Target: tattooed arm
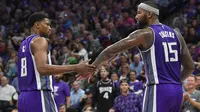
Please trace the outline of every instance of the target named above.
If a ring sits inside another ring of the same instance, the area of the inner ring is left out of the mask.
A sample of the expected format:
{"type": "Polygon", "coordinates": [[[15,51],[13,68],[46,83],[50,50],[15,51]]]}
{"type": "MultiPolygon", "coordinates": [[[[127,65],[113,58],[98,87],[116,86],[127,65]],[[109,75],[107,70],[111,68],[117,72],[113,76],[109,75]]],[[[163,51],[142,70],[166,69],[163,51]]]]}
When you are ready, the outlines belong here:
{"type": "Polygon", "coordinates": [[[136,46],[142,46],[143,48],[147,48],[151,46],[153,42],[153,34],[151,29],[147,28],[145,29],[143,29],[137,30],[133,32],[127,37],[117,42],[116,43],[109,46],[101,52],[94,62],[93,61],[93,66],[94,64],[97,68],[103,61],[108,61],[110,59],[118,53],[128,49],[132,48],[136,46]]]}

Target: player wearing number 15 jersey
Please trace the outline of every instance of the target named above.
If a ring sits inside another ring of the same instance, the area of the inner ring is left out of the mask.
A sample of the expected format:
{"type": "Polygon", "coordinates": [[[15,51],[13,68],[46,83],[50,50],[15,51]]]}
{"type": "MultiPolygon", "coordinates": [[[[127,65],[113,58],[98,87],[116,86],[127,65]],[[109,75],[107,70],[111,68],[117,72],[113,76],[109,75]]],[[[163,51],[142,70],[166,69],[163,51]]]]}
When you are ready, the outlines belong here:
{"type": "Polygon", "coordinates": [[[29,25],[31,28],[31,32],[32,34],[23,41],[18,52],[18,78],[20,94],[18,101],[18,108],[19,112],[57,112],[57,108],[55,104],[54,98],[52,94],[52,88],[53,90],[52,81],[52,75],[62,73],[75,71],[76,72],[92,72],[96,69],[93,65],[89,65],[85,62],[75,65],[69,66],[65,66],[51,65],[50,53],[48,50],[48,43],[46,39],[43,37],[48,37],[51,32],[50,21],[45,14],[41,13],[35,13],[30,16],[28,21],[29,25]]]}
{"type": "Polygon", "coordinates": [[[179,32],[174,30],[168,26],[160,23],[158,19],[159,14],[159,10],[156,5],[153,1],[146,1],[138,5],[137,13],[135,17],[139,26],[144,29],[139,29],[131,33],[128,37],[123,39],[116,43],[106,48],[96,59],[93,64],[97,67],[103,61],[107,60],[113,57],[117,53],[136,46],[138,47],[142,55],[145,65],[147,82],[143,100],[143,105],[142,112],[179,112],[182,100],[183,93],[182,92],[182,82],[193,72],[194,68],[194,63],[190,55],[189,51],[183,38],[179,32]],[[181,72],[181,64],[183,68],[181,72]]]}

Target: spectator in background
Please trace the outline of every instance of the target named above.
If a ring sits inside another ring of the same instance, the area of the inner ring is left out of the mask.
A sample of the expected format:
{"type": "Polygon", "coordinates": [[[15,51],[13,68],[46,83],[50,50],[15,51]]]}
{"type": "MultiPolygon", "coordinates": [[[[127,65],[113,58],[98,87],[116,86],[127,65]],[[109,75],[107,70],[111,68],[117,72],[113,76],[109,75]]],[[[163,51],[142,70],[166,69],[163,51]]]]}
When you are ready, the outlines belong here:
{"type": "Polygon", "coordinates": [[[101,33],[99,37],[98,38],[102,47],[105,48],[111,44],[110,39],[108,34],[110,33],[108,32],[105,28],[101,30],[101,33]]]}
{"type": "Polygon", "coordinates": [[[85,90],[85,94],[80,100],[81,104],[80,108],[81,106],[81,110],[84,110],[84,108],[89,106],[92,107],[94,106],[92,100],[92,93],[91,89],[87,89],[85,90]]]}
{"type": "Polygon", "coordinates": [[[79,37],[79,38],[83,37],[83,34],[86,29],[85,25],[84,24],[80,24],[79,31],[74,34],[76,36],[74,37],[79,37]]]}
{"type": "Polygon", "coordinates": [[[16,91],[20,92],[19,91],[18,78],[16,76],[13,80],[11,85],[16,89],[16,91]]]}
{"type": "Polygon", "coordinates": [[[67,109],[65,104],[61,104],[60,106],[59,104],[59,112],[67,112],[67,109]]]}
{"type": "Polygon", "coordinates": [[[97,82],[94,86],[93,91],[93,96],[94,104],[96,104],[97,110],[97,112],[108,112],[113,106],[114,100],[117,95],[117,88],[114,82],[108,77],[110,72],[109,71],[108,69],[103,66],[100,69],[99,74],[100,72],[100,80],[98,81],[97,82]]]}
{"type": "MultiPolygon", "coordinates": [[[[0,54],[2,59],[2,56],[6,55],[4,54],[6,50],[6,45],[4,41],[3,41],[1,37],[0,38],[0,54]]],[[[0,33],[0,35],[1,35],[1,34],[0,33]]]]}
{"type": "Polygon", "coordinates": [[[187,24],[187,20],[184,16],[183,14],[178,13],[176,17],[173,19],[172,26],[175,28],[179,28],[179,29],[183,27],[185,27],[183,26],[187,24]]]}
{"type": "Polygon", "coordinates": [[[52,65],[53,64],[57,65],[58,63],[57,59],[58,61],[58,52],[55,48],[54,50],[53,48],[51,56],[52,61],[52,65]]]}
{"type": "Polygon", "coordinates": [[[130,68],[128,63],[121,65],[121,71],[119,72],[120,76],[119,80],[126,79],[128,78],[128,75],[130,71],[130,68]]]}
{"type": "Polygon", "coordinates": [[[9,84],[8,79],[6,77],[2,77],[1,79],[0,94],[0,110],[3,112],[9,112],[9,107],[11,107],[10,101],[12,100],[12,96],[16,91],[14,87],[10,85],[9,84]]]}
{"type": "Polygon", "coordinates": [[[126,55],[125,55],[122,53],[121,53],[118,55],[113,59],[112,59],[111,63],[113,67],[114,65],[114,67],[116,70],[116,71],[120,72],[121,70],[120,66],[121,67],[123,65],[128,63],[128,61],[126,55]]]}
{"type": "Polygon", "coordinates": [[[114,81],[118,89],[120,87],[119,78],[118,74],[116,72],[112,72],[111,75],[111,80],[114,81]]]}
{"type": "Polygon", "coordinates": [[[183,112],[189,112],[187,111],[192,112],[199,112],[200,110],[200,91],[196,90],[196,87],[197,79],[194,75],[190,75],[187,79],[187,93],[186,91],[183,95],[183,104],[182,108],[183,112]]]}
{"type": "Polygon", "coordinates": [[[200,90],[200,75],[198,75],[196,76],[197,80],[197,86],[196,88],[199,92],[200,90]]]}
{"type": "Polygon", "coordinates": [[[141,82],[136,79],[137,75],[136,76],[136,71],[131,71],[129,74],[129,82],[130,90],[135,93],[139,95],[141,95],[143,91],[143,86],[142,82],[141,82]]]}
{"type": "Polygon", "coordinates": [[[11,53],[11,57],[9,61],[7,62],[5,70],[6,69],[7,69],[7,73],[6,73],[9,78],[10,82],[14,81],[13,80],[17,75],[17,64],[18,56],[16,51],[14,51],[11,53]]]}
{"type": "Polygon", "coordinates": [[[134,59],[132,63],[130,64],[130,68],[131,70],[135,70],[137,74],[136,74],[138,77],[142,69],[144,64],[142,60],[141,62],[140,55],[138,54],[137,53],[134,57],[134,59]]]}
{"type": "Polygon", "coordinates": [[[108,25],[109,31],[110,35],[109,33],[110,37],[110,40],[111,44],[112,44],[120,40],[121,38],[121,37],[119,33],[116,29],[114,24],[110,22],[108,25]]]}
{"type": "Polygon", "coordinates": [[[73,34],[77,33],[80,29],[78,28],[80,28],[80,24],[79,24],[77,19],[75,17],[72,21],[72,24],[70,28],[71,29],[73,34]]]}
{"type": "Polygon", "coordinates": [[[144,73],[146,73],[144,68],[143,67],[142,71],[141,71],[139,76],[137,76],[137,78],[141,83],[142,81],[143,87],[143,89],[146,85],[146,74],[144,73]]]}
{"type": "Polygon", "coordinates": [[[141,112],[141,100],[139,96],[140,95],[138,95],[134,93],[129,92],[129,85],[127,80],[126,79],[122,79],[120,82],[121,95],[116,98],[114,102],[114,108],[115,112],[141,112]]]}
{"type": "Polygon", "coordinates": [[[85,94],[84,90],[80,89],[79,87],[79,83],[76,81],[74,81],[72,86],[72,90],[70,94],[71,98],[70,105],[71,108],[75,108],[79,110],[80,110],[80,100],[83,96],[85,94]]]}
{"type": "Polygon", "coordinates": [[[102,30],[101,25],[100,23],[96,23],[95,25],[95,29],[92,31],[92,35],[93,34],[95,39],[100,36],[101,32],[101,28],[102,30]]]}
{"type": "Polygon", "coordinates": [[[181,31],[184,38],[185,40],[187,36],[188,38],[189,33],[189,29],[188,26],[185,25],[184,27],[179,30],[181,31]]]}
{"type": "Polygon", "coordinates": [[[83,108],[83,112],[95,112],[93,108],[91,106],[87,106],[83,108]]]}
{"type": "MultiPolygon", "coordinates": [[[[68,48],[66,46],[64,46],[61,48],[61,52],[58,58],[58,61],[57,62],[59,65],[66,65],[67,62],[67,60],[69,56],[69,51],[68,48]]],[[[54,53],[54,55],[52,55],[52,59],[54,57],[56,58],[56,55],[55,55],[56,53],[54,53]],[[55,55],[55,56],[54,56],[55,55]]],[[[55,59],[56,62],[56,59],[55,59]]],[[[52,54],[53,54],[53,53],[52,54]]],[[[54,60],[53,61],[54,61],[54,60]]]]}
{"type": "MultiPolygon", "coordinates": [[[[7,62],[11,59],[11,55],[13,52],[15,52],[13,48],[11,45],[8,45],[6,46],[6,51],[3,56],[2,56],[3,64],[5,66],[7,65],[7,62]]],[[[6,68],[8,68],[6,67],[6,68]]],[[[7,70],[7,69],[6,70],[7,70]]]]}
{"type": "Polygon", "coordinates": [[[72,53],[71,55],[76,57],[77,59],[81,61],[85,61],[88,60],[88,53],[86,49],[85,48],[85,43],[81,41],[81,43],[80,41],[77,45],[78,53],[72,53]]]}
{"type": "Polygon", "coordinates": [[[193,27],[190,27],[189,30],[189,34],[186,38],[185,36],[185,40],[189,45],[189,43],[192,44],[198,44],[196,43],[200,40],[197,38],[196,31],[197,30],[193,27]]]}
{"type": "Polygon", "coordinates": [[[57,105],[58,108],[61,104],[67,105],[66,106],[66,108],[70,107],[70,88],[68,84],[62,80],[63,75],[62,74],[58,74],[53,77],[55,77],[54,90],[54,95],[55,101],[57,105]]]}
{"type": "Polygon", "coordinates": [[[0,58],[0,80],[2,76],[3,78],[4,74],[4,70],[5,71],[4,67],[2,63],[2,58],[0,58]]]}
{"type": "Polygon", "coordinates": [[[200,34],[199,35],[200,28],[198,22],[197,24],[197,19],[195,18],[193,18],[191,22],[192,27],[194,27],[195,28],[197,37],[199,38],[200,34]]]}
{"type": "Polygon", "coordinates": [[[97,55],[98,57],[98,55],[103,49],[103,48],[100,44],[99,40],[98,39],[94,39],[93,35],[92,34],[88,34],[87,37],[88,37],[88,41],[86,45],[87,47],[86,48],[88,52],[88,58],[92,60],[93,63],[93,59],[94,60],[97,55]]]}
{"type": "Polygon", "coordinates": [[[128,15],[131,13],[127,10],[124,10],[123,13],[123,24],[128,31],[129,29],[134,27],[135,23],[133,19],[134,18],[132,18],[128,15]]]}

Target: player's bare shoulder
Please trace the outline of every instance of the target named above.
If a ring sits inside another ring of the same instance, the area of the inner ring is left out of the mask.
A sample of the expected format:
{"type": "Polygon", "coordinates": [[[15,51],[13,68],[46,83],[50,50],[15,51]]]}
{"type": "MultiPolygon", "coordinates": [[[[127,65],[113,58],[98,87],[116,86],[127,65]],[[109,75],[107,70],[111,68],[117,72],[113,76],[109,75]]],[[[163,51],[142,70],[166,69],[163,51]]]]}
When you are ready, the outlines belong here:
{"type": "Polygon", "coordinates": [[[48,41],[43,37],[39,37],[39,36],[35,38],[31,41],[31,50],[34,55],[34,53],[35,51],[40,50],[47,50],[48,48],[48,41]]]}
{"type": "Polygon", "coordinates": [[[34,45],[37,44],[35,45],[40,44],[48,44],[48,42],[46,38],[38,36],[39,37],[34,38],[31,43],[32,44],[34,45]]]}
{"type": "Polygon", "coordinates": [[[139,29],[131,33],[129,37],[132,39],[136,38],[137,39],[138,39],[140,44],[138,45],[144,49],[146,49],[150,47],[153,43],[154,38],[153,37],[153,31],[149,28],[145,28],[143,29],[139,29]]]}

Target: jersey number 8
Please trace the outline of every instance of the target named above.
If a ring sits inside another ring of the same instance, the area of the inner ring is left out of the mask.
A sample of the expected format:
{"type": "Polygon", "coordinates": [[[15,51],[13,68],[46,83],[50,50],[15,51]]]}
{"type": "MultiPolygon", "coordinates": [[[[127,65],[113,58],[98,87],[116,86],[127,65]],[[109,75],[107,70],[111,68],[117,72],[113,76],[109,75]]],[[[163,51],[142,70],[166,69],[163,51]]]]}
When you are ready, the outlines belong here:
{"type": "Polygon", "coordinates": [[[21,59],[21,77],[27,76],[27,66],[26,57],[25,57],[21,59]]]}

